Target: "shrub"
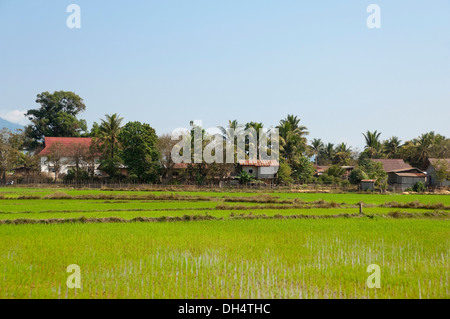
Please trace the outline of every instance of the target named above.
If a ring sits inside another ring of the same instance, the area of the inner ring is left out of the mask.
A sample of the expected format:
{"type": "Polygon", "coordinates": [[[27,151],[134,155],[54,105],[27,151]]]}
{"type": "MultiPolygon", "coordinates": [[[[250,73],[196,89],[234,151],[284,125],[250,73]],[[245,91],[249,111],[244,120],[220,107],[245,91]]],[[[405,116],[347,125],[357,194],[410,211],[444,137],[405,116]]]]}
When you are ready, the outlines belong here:
{"type": "Polygon", "coordinates": [[[278,182],[280,183],[284,183],[288,184],[292,183],[293,180],[291,176],[292,174],[292,170],[290,166],[286,163],[280,163],[279,169],[278,172],[278,182]]]}
{"type": "Polygon", "coordinates": [[[422,182],[420,181],[415,183],[412,189],[414,190],[412,191],[419,192],[424,192],[426,189],[425,184],[422,182]]]}
{"type": "Polygon", "coordinates": [[[240,173],[240,175],[238,177],[240,184],[244,184],[244,185],[255,180],[254,176],[249,174],[247,171],[243,170],[240,173]]]}
{"type": "Polygon", "coordinates": [[[341,180],[341,186],[344,186],[342,187],[347,188],[350,184],[351,183],[347,180],[343,180],[342,182],[341,180]]]}
{"type": "Polygon", "coordinates": [[[367,174],[360,168],[356,168],[352,170],[349,176],[349,179],[350,183],[356,185],[360,183],[362,181],[360,180],[366,179],[368,178],[367,174]]]}

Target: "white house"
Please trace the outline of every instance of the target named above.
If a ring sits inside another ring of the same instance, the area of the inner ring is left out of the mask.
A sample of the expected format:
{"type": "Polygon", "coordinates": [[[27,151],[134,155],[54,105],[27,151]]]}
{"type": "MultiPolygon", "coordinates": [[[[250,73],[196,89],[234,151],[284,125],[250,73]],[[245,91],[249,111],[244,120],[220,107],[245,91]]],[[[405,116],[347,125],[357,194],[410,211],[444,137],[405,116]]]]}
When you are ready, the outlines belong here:
{"type": "Polygon", "coordinates": [[[40,168],[42,173],[46,173],[54,176],[55,170],[54,166],[50,160],[49,162],[49,156],[51,157],[52,153],[59,153],[61,168],[58,174],[66,174],[72,168],[76,167],[75,159],[78,158],[79,162],[79,166],[86,167],[90,166],[94,168],[94,175],[99,176],[102,174],[98,169],[99,165],[99,156],[95,156],[89,161],[87,155],[92,142],[92,138],[78,137],[45,137],[45,147],[39,154],[41,158],[40,168]]]}
{"type": "Polygon", "coordinates": [[[252,175],[257,179],[272,179],[276,178],[279,167],[279,162],[274,160],[240,160],[239,164],[248,174],[252,175]]]}

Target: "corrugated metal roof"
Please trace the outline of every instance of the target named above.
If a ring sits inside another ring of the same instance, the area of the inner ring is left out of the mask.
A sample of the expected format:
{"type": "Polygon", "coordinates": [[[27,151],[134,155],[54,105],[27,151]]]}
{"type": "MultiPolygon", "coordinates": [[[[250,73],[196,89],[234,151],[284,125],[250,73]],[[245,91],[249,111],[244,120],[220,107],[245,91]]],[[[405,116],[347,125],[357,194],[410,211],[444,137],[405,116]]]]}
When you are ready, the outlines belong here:
{"type": "Polygon", "coordinates": [[[174,169],[185,169],[187,168],[189,164],[187,163],[175,163],[173,166],[174,169]]]}
{"type": "Polygon", "coordinates": [[[396,175],[402,177],[426,177],[427,175],[423,173],[393,173],[396,175]]]}
{"type": "Polygon", "coordinates": [[[275,166],[279,166],[279,162],[274,160],[241,160],[240,162],[239,160],[239,165],[244,166],[251,166],[262,167],[275,166]]]}
{"type": "Polygon", "coordinates": [[[372,159],[372,161],[382,163],[384,171],[387,172],[402,170],[412,169],[413,167],[406,163],[405,163],[403,159],[372,159]]]}

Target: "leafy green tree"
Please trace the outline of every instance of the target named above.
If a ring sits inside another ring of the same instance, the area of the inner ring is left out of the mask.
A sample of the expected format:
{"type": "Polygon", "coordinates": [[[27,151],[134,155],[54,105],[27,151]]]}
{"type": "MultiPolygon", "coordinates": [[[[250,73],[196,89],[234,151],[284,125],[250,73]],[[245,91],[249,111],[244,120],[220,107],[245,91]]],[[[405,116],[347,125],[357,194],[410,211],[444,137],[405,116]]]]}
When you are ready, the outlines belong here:
{"type": "Polygon", "coordinates": [[[9,130],[5,128],[0,131],[0,176],[4,183],[6,183],[6,173],[14,168],[20,161],[21,157],[21,153],[18,149],[21,147],[22,139],[22,133],[14,133],[9,130]]]}
{"type": "Polygon", "coordinates": [[[292,178],[292,170],[290,166],[287,163],[283,162],[281,162],[279,167],[278,174],[278,182],[281,183],[285,183],[287,184],[292,183],[293,179],[292,178]]]}
{"type": "Polygon", "coordinates": [[[27,111],[26,115],[32,124],[25,126],[25,134],[29,139],[30,143],[29,147],[34,148],[43,145],[44,137],[79,137],[81,133],[87,130],[86,121],[78,118],[79,113],[83,112],[86,107],[81,97],[72,92],[64,91],[55,91],[54,93],[44,92],[37,95],[36,103],[40,104],[40,109],[31,109],[27,111]]]}
{"type": "Polygon", "coordinates": [[[30,175],[38,174],[40,170],[40,157],[38,154],[30,152],[20,152],[18,161],[17,166],[25,168],[27,172],[27,174],[32,174],[30,175]]]}
{"type": "Polygon", "coordinates": [[[435,171],[436,175],[436,178],[440,186],[444,183],[443,182],[449,179],[450,179],[450,165],[449,165],[447,160],[437,160],[434,166],[435,171]]]}
{"type": "Polygon", "coordinates": [[[425,165],[428,158],[450,158],[450,140],[444,136],[433,132],[428,132],[416,138],[406,142],[403,146],[400,151],[402,158],[406,161],[412,166],[421,168],[425,165]]]}
{"type": "Polygon", "coordinates": [[[379,187],[383,191],[386,189],[387,185],[387,174],[384,170],[382,163],[378,162],[375,162],[369,159],[364,159],[366,160],[360,160],[360,166],[364,171],[370,179],[375,179],[375,185],[379,187]]]}
{"type": "Polygon", "coordinates": [[[137,122],[128,122],[121,130],[117,138],[117,139],[122,147],[121,156],[123,162],[128,168],[130,176],[136,176],[141,180],[153,182],[157,181],[159,176],[159,163],[160,155],[157,146],[158,138],[154,129],[148,124],[137,122]]]}
{"type": "Polygon", "coordinates": [[[359,167],[356,167],[356,168],[352,170],[349,176],[349,180],[351,184],[357,185],[364,179],[368,179],[368,177],[364,170],[359,167]]]}
{"type": "Polygon", "coordinates": [[[311,181],[315,172],[314,163],[310,162],[308,158],[304,157],[300,157],[299,159],[295,160],[293,164],[292,165],[293,169],[292,170],[292,176],[301,183],[307,183],[311,181]]]}
{"type": "Polygon", "coordinates": [[[102,136],[102,131],[101,133],[100,125],[96,122],[94,122],[90,131],[88,135],[88,137],[98,138],[102,136]]]}
{"type": "Polygon", "coordinates": [[[345,169],[338,165],[333,165],[327,169],[326,173],[331,176],[335,177],[340,178],[345,174],[345,169]]]}

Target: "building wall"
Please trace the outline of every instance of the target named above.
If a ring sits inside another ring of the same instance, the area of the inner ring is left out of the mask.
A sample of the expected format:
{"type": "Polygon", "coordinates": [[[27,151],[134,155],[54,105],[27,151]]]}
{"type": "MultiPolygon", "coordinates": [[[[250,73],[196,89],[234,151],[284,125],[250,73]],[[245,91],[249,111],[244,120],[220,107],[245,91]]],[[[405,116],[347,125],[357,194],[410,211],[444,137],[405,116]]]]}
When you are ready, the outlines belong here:
{"type": "Polygon", "coordinates": [[[263,166],[259,167],[255,166],[242,166],[243,170],[247,172],[248,174],[252,175],[257,179],[274,179],[278,170],[278,166],[274,166],[264,167],[263,166]]]}
{"type": "Polygon", "coordinates": [[[429,165],[426,170],[428,177],[428,185],[435,186],[442,186],[449,187],[450,185],[450,180],[448,180],[444,181],[441,185],[438,181],[436,177],[436,172],[433,166],[431,165],[429,165]]]}
{"type": "Polygon", "coordinates": [[[407,177],[397,176],[396,183],[393,185],[396,190],[406,191],[404,190],[408,189],[406,188],[413,187],[415,183],[419,182],[419,181],[425,184],[426,182],[426,177],[407,177]]]}
{"type": "Polygon", "coordinates": [[[258,170],[258,178],[265,179],[271,179],[275,178],[276,174],[278,170],[278,166],[271,166],[267,167],[259,167],[258,170]]]}
{"type": "Polygon", "coordinates": [[[258,167],[254,166],[242,166],[243,170],[247,172],[248,174],[252,175],[256,178],[258,178],[258,167]]]}
{"type": "MultiPolygon", "coordinates": [[[[62,158],[62,162],[65,163],[61,168],[59,174],[67,174],[68,170],[75,167],[75,164],[68,158],[62,158]]],[[[42,156],[40,166],[41,172],[46,173],[55,173],[50,170],[50,169],[52,165],[49,165],[47,156],[42,156]]],[[[100,165],[96,159],[95,169],[95,173],[101,173],[98,170],[99,165],[100,165]]]]}
{"type": "Polygon", "coordinates": [[[374,182],[361,182],[361,188],[363,191],[368,190],[372,190],[373,192],[374,188],[374,182]]]}

